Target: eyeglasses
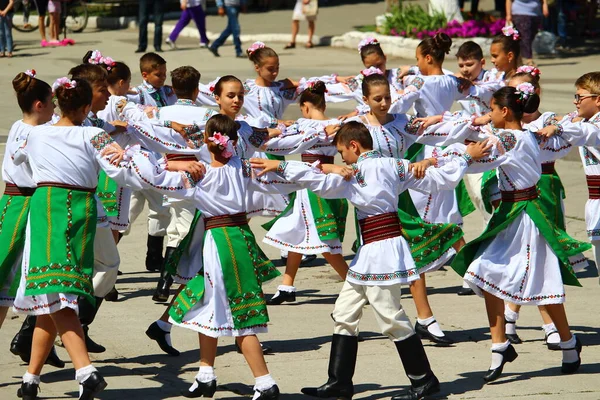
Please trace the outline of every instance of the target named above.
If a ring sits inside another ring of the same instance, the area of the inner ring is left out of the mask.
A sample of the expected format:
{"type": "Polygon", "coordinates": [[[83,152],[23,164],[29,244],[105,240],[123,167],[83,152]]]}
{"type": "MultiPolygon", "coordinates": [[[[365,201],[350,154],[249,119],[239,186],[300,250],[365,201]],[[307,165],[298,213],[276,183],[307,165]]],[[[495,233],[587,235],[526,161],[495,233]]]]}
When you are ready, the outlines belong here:
{"type": "Polygon", "coordinates": [[[575,102],[578,103],[582,101],[583,99],[591,97],[596,97],[600,96],[599,94],[575,94],[574,97],[575,102]]]}

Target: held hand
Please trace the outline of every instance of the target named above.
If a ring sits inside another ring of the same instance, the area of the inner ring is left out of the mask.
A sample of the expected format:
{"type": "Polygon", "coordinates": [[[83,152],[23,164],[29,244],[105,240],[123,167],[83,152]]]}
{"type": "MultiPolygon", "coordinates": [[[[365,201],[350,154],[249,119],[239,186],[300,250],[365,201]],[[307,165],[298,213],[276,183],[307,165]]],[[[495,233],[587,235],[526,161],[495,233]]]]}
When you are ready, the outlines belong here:
{"type": "Polygon", "coordinates": [[[549,7],[546,1],[544,1],[543,4],[542,9],[544,17],[549,17],[550,14],[549,7]]]}
{"type": "Polygon", "coordinates": [[[295,121],[293,120],[278,120],[278,124],[282,124],[288,127],[295,123],[295,121]]]}
{"type": "Polygon", "coordinates": [[[336,82],[345,84],[348,83],[349,80],[354,78],[354,76],[336,76],[336,82]]]}
{"type": "Polygon", "coordinates": [[[107,157],[110,163],[114,165],[119,165],[124,158],[125,154],[125,150],[119,145],[114,141],[112,144],[106,147],[101,153],[102,157],[107,157]]]}
{"type": "Polygon", "coordinates": [[[126,132],[128,125],[129,124],[125,121],[116,120],[109,123],[115,127],[115,132],[114,130],[113,134],[122,133],[126,132]]]}
{"type": "Polygon", "coordinates": [[[489,155],[492,147],[492,143],[488,143],[488,139],[480,142],[471,143],[467,146],[466,153],[470,155],[473,160],[478,160],[485,157],[489,155]]]}
{"type": "Polygon", "coordinates": [[[354,171],[350,168],[346,166],[337,165],[333,164],[322,164],[318,166],[324,174],[336,174],[341,176],[347,181],[351,179],[354,175],[354,171]]]}
{"type": "Polygon", "coordinates": [[[432,165],[430,161],[426,159],[421,161],[409,164],[409,172],[411,172],[416,179],[421,179],[425,177],[426,169],[430,167],[432,165]]]}
{"type": "Polygon", "coordinates": [[[358,111],[355,110],[347,114],[343,115],[337,117],[338,120],[343,121],[349,118],[351,118],[358,115],[358,111]]]}
{"type": "Polygon", "coordinates": [[[464,93],[468,91],[473,85],[473,82],[465,78],[459,77],[457,77],[458,83],[458,91],[462,93],[464,93]]]}
{"type": "Polygon", "coordinates": [[[190,173],[193,179],[197,181],[201,179],[204,175],[206,171],[205,166],[201,163],[197,161],[168,161],[166,170],[171,171],[182,171],[190,173]]]}
{"type": "Polygon", "coordinates": [[[149,119],[153,119],[158,111],[158,107],[152,106],[147,106],[144,108],[144,112],[149,119]]]}
{"type": "Polygon", "coordinates": [[[545,141],[546,140],[550,138],[555,135],[558,131],[558,127],[554,125],[548,125],[541,129],[536,132],[538,136],[542,137],[545,141]]]}
{"type": "Polygon", "coordinates": [[[184,140],[188,141],[188,135],[189,129],[193,126],[191,125],[184,125],[180,123],[173,121],[171,123],[171,129],[178,133],[182,136],[184,140]]]}
{"type": "Polygon", "coordinates": [[[488,114],[478,117],[474,118],[472,122],[472,125],[475,126],[482,126],[491,123],[491,115],[489,112],[488,114]]]}
{"type": "Polygon", "coordinates": [[[310,4],[310,0],[303,0],[303,4],[306,5],[310,4]]]}
{"type": "Polygon", "coordinates": [[[415,118],[411,123],[411,125],[415,126],[419,126],[419,134],[423,133],[425,129],[442,121],[444,116],[440,115],[435,115],[437,116],[431,116],[419,118],[415,118]]]}
{"type": "Polygon", "coordinates": [[[324,128],[325,132],[328,137],[334,136],[338,132],[341,127],[341,124],[335,124],[333,125],[329,125],[324,128]]]}
{"type": "Polygon", "coordinates": [[[280,162],[279,160],[273,160],[258,158],[251,158],[250,161],[252,168],[262,170],[257,176],[261,176],[269,172],[273,172],[277,170],[279,166],[280,162]]]}
{"type": "Polygon", "coordinates": [[[269,139],[280,136],[282,133],[281,129],[267,128],[268,135],[269,139]]]}
{"type": "Polygon", "coordinates": [[[224,7],[219,7],[218,10],[218,15],[223,17],[224,15],[225,17],[225,11],[224,7]]]}
{"type": "Polygon", "coordinates": [[[283,84],[283,89],[294,89],[298,87],[299,83],[298,81],[295,81],[289,78],[284,79],[279,81],[280,82],[283,84]]]}
{"type": "Polygon", "coordinates": [[[409,65],[403,65],[398,68],[398,78],[402,79],[410,73],[410,70],[411,66],[409,65]]]}

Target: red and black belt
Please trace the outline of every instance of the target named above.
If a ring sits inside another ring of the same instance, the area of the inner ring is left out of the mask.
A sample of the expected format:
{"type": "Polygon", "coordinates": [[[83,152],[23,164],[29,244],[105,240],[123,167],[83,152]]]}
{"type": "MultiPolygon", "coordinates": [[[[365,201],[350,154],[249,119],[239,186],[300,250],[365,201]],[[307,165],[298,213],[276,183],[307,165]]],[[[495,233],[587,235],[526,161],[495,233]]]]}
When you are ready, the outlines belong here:
{"type": "Polygon", "coordinates": [[[224,215],[205,218],[205,229],[207,230],[216,228],[227,227],[231,227],[247,225],[248,221],[247,214],[244,212],[241,213],[224,215]]]}
{"type": "Polygon", "coordinates": [[[529,188],[521,190],[511,191],[501,191],[501,201],[511,203],[523,201],[532,200],[538,198],[538,194],[537,187],[534,186],[529,188]]]}
{"type": "Polygon", "coordinates": [[[552,163],[545,163],[541,164],[541,168],[542,174],[546,174],[551,175],[555,173],[555,162],[550,162],[552,163]]]}
{"type": "Polygon", "coordinates": [[[588,189],[589,195],[589,199],[600,199],[600,175],[587,175],[586,178],[588,189]]]}
{"type": "Polygon", "coordinates": [[[6,185],[4,193],[5,195],[14,196],[23,196],[28,197],[32,196],[36,189],[37,188],[20,187],[14,184],[10,183],[6,183],[6,185]]]}
{"type": "Polygon", "coordinates": [[[329,156],[317,154],[301,154],[301,158],[303,162],[312,163],[316,162],[314,161],[320,161],[322,165],[323,164],[333,164],[334,162],[334,158],[333,156],[329,156]]]}
{"type": "Polygon", "coordinates": [[[401,236],[401,224],[397,212],[393,212],[369,217],[359,220],[359,225],[364,245],[365,244],[390,238],[401,236]]]}

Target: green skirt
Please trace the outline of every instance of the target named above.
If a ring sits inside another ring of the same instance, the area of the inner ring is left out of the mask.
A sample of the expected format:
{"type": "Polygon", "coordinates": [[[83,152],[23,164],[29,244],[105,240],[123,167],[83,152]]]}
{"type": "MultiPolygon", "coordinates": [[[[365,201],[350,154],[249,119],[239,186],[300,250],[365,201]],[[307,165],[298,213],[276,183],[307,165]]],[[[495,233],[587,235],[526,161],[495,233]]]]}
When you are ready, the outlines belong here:
{"type": "Polygon", "coordinates": [[[17,196],[4,194],[0,200],[0,208],[2,211],[0,215],[0,291],[0,302],[14,300],[19,284],[21,275],[21,263],[25,239],[25,234],[31,199],[31,196],[17,196]]]}
{"type": "Polygon", "coordinates": [[[30,214],[30,253],[25,295],[30,296],[54,293],[65,293],[84,296],[94,304],[92,280],[94,261],[94,242],[97,215],[96,202],[93,192],[55,187],[38,187],[31,199],[30,214]]]}
{"type": "Polygon", "coordinates": [[[561,230],[566,230],[565,219],[563,211],[563,203],[562,201],[565,197],[565,191],[559,176],[555,171],[553,174],[542,174],[537,184],[539,196],[540,205],[545,215],[549,217],[553,223],[557,225],[561,230]]]}
{"type": "Polygon", "coordinates": [[[117,202],[117,196],[118,184],[112,179],[102,170],[99,175],[98,184],[96,191],[97,196],[101,201],[104,209],[106,213],[107,217],[111,217],[118,216],[119,212],[119,208],[117,202]]]}

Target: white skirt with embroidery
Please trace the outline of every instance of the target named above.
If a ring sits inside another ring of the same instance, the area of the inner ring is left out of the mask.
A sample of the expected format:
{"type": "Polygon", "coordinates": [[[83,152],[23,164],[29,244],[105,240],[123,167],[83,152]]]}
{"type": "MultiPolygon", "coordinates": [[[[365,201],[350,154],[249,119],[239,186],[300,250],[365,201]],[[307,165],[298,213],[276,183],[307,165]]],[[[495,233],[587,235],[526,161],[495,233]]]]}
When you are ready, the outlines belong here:
{"type": "MultiPolygon", "coordinates": [[[[558,304],[565,303],[565,293],[561,275],[559,261],[531,218],[524,212],[493,238],[481,245],[466,273],[464,279],[477,294],[482,295],[482,289],[506,301],[522,305],[535,305],[558,304]]],[[[569,258],[573,268],[577,271],[587,267],[587,259],[581,254],[569,258]]]]}
{"type": "Polygon", "coordinates": [[[269,330],[266,325],[262,325],[241,329],[235,329],[231,310],[226,292],[222,269],[220,263],[217,247],[210,231],[205,235],[204,252],[204,267],[205,289],[204,296],[191,310],[186,313],[182,323],[178,323],[170,319],[170,322],[176,325],[196,331],[210,337],[233,336],[235,337],[253,335],[261,333],[265,333],[269,330]]]}
{"type": "Polygon", "coordinates": [[[30,225],[28,221],[26,229],[26,236],[23,254],[23,260],[21,268],[21,278],[15,299],[13,305],[13,310],[18,313],[22,313],[30,315],[45,315],[52,314],[64,308],[71,308],[78,314],[78,296],[74,294],[56,293],[52,293],[43,295],[25,296],[26,281],[29,263],[30,237],[30,225]]]}
{"type": "Polygon", "coordinates": [[[438,223],[452,223],[462,227],[463,219],[460,213],[457,200],[456,195],[454,190],[444,190],[437,193],[435,195],[422,193],[414,190],[409,189],[410,196],[419,214],[424,221],[431,224],[438,223]]]}
{"type": "Polygon", "coordinates": [[[308,195],[308,191],[305,189],[297,192],[293,207],[287,214],[278,219],[264,237],[263,242],[282,250],[305,254],[320,254],[325,253],[338,254],[342,254],[342,245],[339,239],[325,240],[320,239],[315,223],[308,195]]]}
{"type": "Polygon", "coordinates": [[[585,206],[585,214],[586,228],[588,236],[590,240],[600,240],[600,199],[588,199],[585,206]]]}
{"type": "MultiPolygon", "coordinates": [[[[274,217],[280,215],[285,209],[289,203],[289,196],[280,194],[273,194],[256,191],[252,191],[252,193],[247,197],[246,202],[247,217],[250,218],[257,216],[267,216],[274,217]]],[[[266,153],[262,152],[254,152],[252,157],[257,158],[267,158],[266,153]]]]}

